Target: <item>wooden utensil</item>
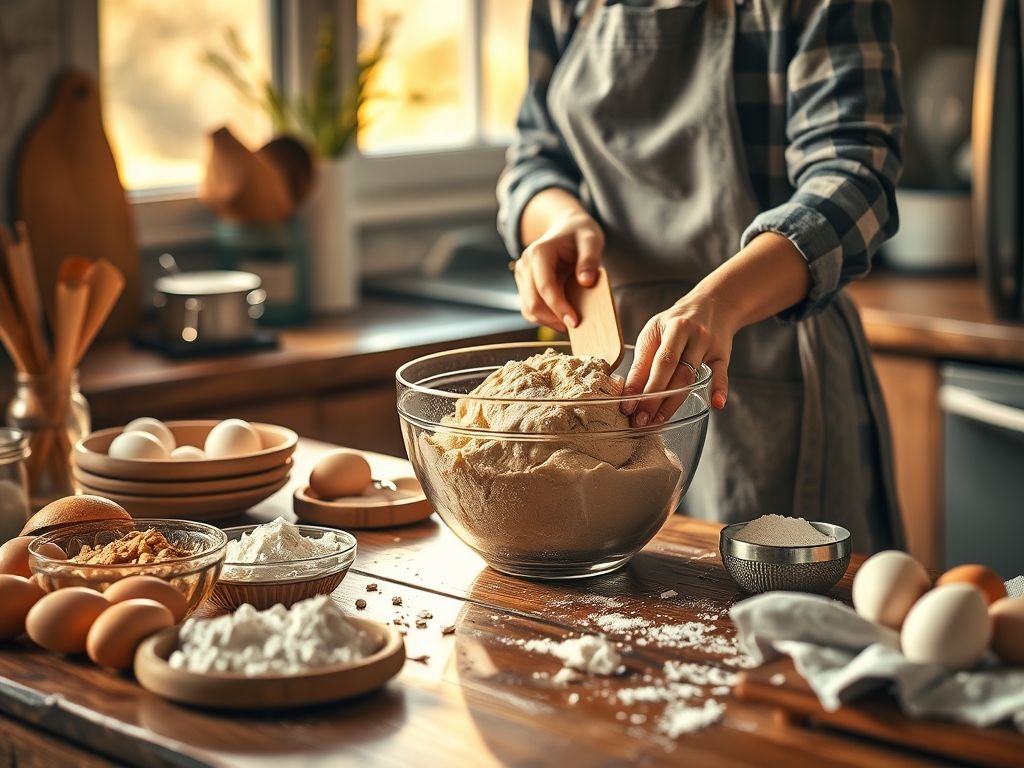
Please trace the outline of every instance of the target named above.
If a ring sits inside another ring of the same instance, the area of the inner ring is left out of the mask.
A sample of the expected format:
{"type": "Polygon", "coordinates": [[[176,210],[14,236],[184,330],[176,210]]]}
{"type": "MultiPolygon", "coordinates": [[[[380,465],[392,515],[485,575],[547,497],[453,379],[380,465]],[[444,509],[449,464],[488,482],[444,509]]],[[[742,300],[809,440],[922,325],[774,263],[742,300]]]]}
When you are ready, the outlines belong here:
{"type": "Polygon", "coordinates": [[[294,491],[293,509],[300,522],[347,529],[367,529],[391,527],[411,524],[428,518],[433,511],[423,492],[410,497],[393,501],[377,501],[355,497],[337,500],[323,500],[312,495],[308,486],[302,486],[294,491]]]}
{"type": "Polygon", "coordinates": [[[789,659],[780,659],[741,673],[735,692],[740,698],[773,706],[796,727],[818,724],[911,749],[931,753],[962,764],[998,766],[1019,766],[1024,749],[1024,736],[1008,725],[982,729],[958,723],[943,721],[939,729],[936,721],[912,719],[903,714],[890,696],[880,694],[832,712],[825,711],[809,686],[797,672],[789,659]]]}
{"type": "Polygon", "coordinates": [[[35,265],[38,272],[40,293],[49,316],[53,317],[56,279],[61,260],[73,253],[94,260],[105,258],[123,274],[126,288],[104,328],[108,334],[127,334],[136,325],[139,302],[139,259],[131,211],[103,128],[97,84],[87,73],[70,71],[58,80],[51,102],[40,120],[29,132],[18,160],[16,186],[16,209],[32,234],[35,265]]]}
{"type": "Polygon", "coordinates": [[[616,306],[607,273],[604,268],[599,268],[596,282],[593,286],[585,288],[578,283],[574,275],[570,275],[566,284],[566,297],[577,313],[578,325],[574,328],[568,328],[568,334],[574,355],[593,356],[605,359],[614,370],[620,363],[624,353],[624,343],[616,306]]]}
{"type": "Polygon", "coordinates": [[[239,674],[219,673],[204,674],[171,668],[167,660],[178,645],[178,627],[169,628],[145,640],[136,652],[135,673],[138,683],[153,693],[179,703],[208,708],[269,711],[325,703],[354,697],[379,688],[401,671],[405,661],[404,641],[395,628],[362,618],[348,617],[351,621],[375,640],[379,650],[364,659],[352,663],[331,666],[301,674],[286,676],[245,677],[239,674]]]}
{"type": "Polygon", "coordinates": [[[38,373],[44,370],[49,360],[49,350],[44,336],[42,308],[37,277],[27,230],[24,222],[20,221],[15,224],[16,239],[12,239],[6,227],[0,227],[0,282],[7,283],[7,294],[12,310],[19,315],[28,342],[22,355],[29,366],[28,372],[38,373]]]}
{"type": "Polygon", "coordinates": [[[209,134],[209,157],[205,177],[199,191],[199,198],[220,216],[229,220],[251,223],[275,223],[287,219],[294,210],[285,175],[267,156],[251,152],[224,126],[209,134]]]}
{"type": "Polygon", "coordinates": [[[315,166],[310,152],[302,142],[290,136],[278,136],[257,151],[257,155],[262,156],[282,173],[287,185],[293,209],[298,207],[308,197],[315,179],[315,166]]]}

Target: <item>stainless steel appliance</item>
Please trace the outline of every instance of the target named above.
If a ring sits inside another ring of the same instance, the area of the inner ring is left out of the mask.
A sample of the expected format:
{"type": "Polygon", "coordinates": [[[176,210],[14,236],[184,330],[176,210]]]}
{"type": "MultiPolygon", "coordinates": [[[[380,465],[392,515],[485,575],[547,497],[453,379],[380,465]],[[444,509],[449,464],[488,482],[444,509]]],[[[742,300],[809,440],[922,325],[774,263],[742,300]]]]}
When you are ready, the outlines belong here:
{"type": "Polygon", "coordinates": [[[1024,371],[954,363],[943,365],[939,399],[944,415],[945,563],[947,567],[965,563],[982,563],[996,570],[1005,580],[1024,573],[1024,371]]]}
{"type": "Polygon", "coordinates": [[[983,10],[975,75],[972,124],[974,234],[978,259],[993,309],[999,317],[1024,320],[1024,249],[1022,245],[1024,200],[1024,130],[1024,53],[1021,0],[986,0],[983,10]]]}

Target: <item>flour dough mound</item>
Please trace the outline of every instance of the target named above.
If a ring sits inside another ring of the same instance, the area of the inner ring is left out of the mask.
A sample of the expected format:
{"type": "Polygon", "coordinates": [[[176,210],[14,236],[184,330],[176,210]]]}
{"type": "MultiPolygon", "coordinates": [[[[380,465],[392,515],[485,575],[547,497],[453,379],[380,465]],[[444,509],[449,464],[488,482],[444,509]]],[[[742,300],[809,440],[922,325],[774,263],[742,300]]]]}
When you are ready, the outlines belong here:
{"type": "Polygon", "coordinates": [[[421,433],[416,446],[436,503],[450,513],[445,519],[466,542],[484,553],[507,559],[572,557],[583,561],[604,552],[631,554],[652,537],[675,507],[682,473],[680,461],[657,434],[632,437],[612,433],[630,428],[628,418],[620,412],[618,404],[587,401],[621,395],[623,383],[602,359],[561,354],[551,349],[522,361],[511,361],[493,372],[467,396],[457,401],[455,412],[442,419],[442,428],[433,434],[421,433]],[[444,431],[444,426],[517,435],[559,435],[557,439],[542,441],[510,437],[494,438],[444,431]]]}

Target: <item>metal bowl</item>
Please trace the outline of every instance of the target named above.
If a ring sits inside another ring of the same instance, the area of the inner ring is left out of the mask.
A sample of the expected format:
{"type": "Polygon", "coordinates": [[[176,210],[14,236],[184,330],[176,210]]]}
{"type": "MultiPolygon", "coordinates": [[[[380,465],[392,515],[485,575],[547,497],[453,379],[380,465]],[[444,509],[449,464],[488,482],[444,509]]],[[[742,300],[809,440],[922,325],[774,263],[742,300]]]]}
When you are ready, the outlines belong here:
{"type": "Polygon", "coordinates": [[[835,541],[823,544],[804,546],[785,546],[763,545],[737,540],[735,536],[748,524],[743,522],[729,525],[722,529],[720,536],[720,553],[727,571],[741,589],[752,594],[778,590],[807,592],[823,594],[832,589],[846,572],[851,556],[850,532],[842,527],[824,522],[810,522],[820,532],[834,537],[835,541]]]}

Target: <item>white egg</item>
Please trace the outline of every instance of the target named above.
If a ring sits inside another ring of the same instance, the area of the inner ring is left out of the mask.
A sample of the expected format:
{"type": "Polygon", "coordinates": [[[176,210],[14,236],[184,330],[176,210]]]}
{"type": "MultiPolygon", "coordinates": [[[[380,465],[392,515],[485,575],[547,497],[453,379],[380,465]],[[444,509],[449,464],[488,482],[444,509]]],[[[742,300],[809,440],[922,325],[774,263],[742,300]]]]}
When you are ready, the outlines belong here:
{"type": "Polygon", "coordinates": [[[165,451],[169,454],[176,448],[176,441],[170,429],[162,422],[154,418],[148,417],[142,417],[129,422],[123,429],[124,432],[143,432],[151,434],[159,440],[163,444],[165,451]]]}
{"type": "Polygon", "coordinates": [[[144,432],[124,432],[113,439],[108,451],[108,455],[113,458],[135,460],[141,459],[152,460],[168,459],[168,453],[159,439],[150,433],[144,432]]]}
{"type": "Polygon", "coordinates": [[[910,662],[940,665],[951,670],[963,670],[974,666],[984,658],[991,637],[992,626],[985,598],[976,587],[962,582],[937,587],[924,595],[912,608],[905,619],[901,634],[901,647],[904,655],[910,662]]]}
{"type": "Polygon", "coordinates": [[[207,457],[202,449],[189,445],[183,445],[176,448],[171,452],[170,457],[176,460],[203,460],[207,457]]]}
{"type": "Polygon", "coordinates": [[[207,458],[214,459],[231,457],[254,453],[262,449],[262,444],[259,436],[253,428],[245,421],[238,419],[228,419],[217,423],[207,436],[204,447],[207,458]]]}
{"type": "Polygon", "coordinates": [[[864,562],[856,573],[852,588],[852,597],[855,610],[865,619],[894,629],[899,630],[907,614],[918,598],[928,590],[931,584],[927,571],[921,564],[905,552],[894,550],[888,550],[873,555],[864,562]]]}

